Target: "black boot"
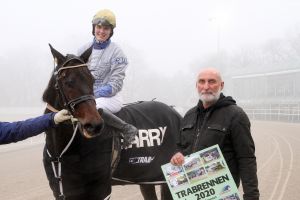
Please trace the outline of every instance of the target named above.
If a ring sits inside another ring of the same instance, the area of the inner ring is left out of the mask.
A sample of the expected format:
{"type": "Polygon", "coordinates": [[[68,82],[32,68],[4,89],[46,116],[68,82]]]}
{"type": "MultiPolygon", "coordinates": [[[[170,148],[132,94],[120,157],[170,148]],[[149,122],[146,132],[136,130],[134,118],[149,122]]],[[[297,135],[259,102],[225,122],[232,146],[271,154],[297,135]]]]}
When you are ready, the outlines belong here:
{"type": "Polygon", "coordinates": [[[130,124],[127,123],[109,111],[100,108],[98,110],[104,121],[108,125],[113,127],[120,131],[123,138],[123,144],[126,148],[128,146],[134,141],[135,137],[138,133],[138,129],[134,126],[130,124]]]}

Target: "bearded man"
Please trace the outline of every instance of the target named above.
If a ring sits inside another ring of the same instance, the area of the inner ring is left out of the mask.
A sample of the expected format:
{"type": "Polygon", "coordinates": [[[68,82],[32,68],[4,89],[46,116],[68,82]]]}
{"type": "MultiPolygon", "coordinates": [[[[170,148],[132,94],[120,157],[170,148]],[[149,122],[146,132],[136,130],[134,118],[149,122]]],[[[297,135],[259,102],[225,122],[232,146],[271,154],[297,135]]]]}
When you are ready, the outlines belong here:
{"type": "Polygon", "coordinates": [[[236,184],[238,188],[241,180],[243,187],[244,195],[244,200],[259,200],[259,196],[256,159],[255,154],[255,145],[250,130],[250,122],[246,114],[243,109],[236,105],[236,101],[232,97],[223,95],[222,91],[224,87],[224,82],[218,70],[214,68],[205,68],[200,71],[197,78],[196,86],[199,96],[199,101],[197,105],[189,110],[185,115],[182,122],[178,146],[178,151],[171,159],[171,163],[175,165],[182,165],[184,162],[184,156],[204,149],[211,146],[218,144],[221,150],[236,184]]]}

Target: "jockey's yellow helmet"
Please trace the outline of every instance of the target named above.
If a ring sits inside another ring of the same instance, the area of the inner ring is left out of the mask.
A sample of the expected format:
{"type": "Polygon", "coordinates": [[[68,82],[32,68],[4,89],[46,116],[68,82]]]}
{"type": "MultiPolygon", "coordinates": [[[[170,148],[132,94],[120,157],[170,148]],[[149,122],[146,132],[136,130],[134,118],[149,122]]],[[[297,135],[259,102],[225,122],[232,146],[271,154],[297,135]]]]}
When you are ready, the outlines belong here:
{"type": "Polygon", "coordinates": [[[104,10],[99,10],[94,16],[92,22],[93,26],[98,25],[108,26],[109,25],[113,27],[111,28],[115,28],[116,26],[116,18],[113,12],[107,9],[102,9],[104,10]]]}

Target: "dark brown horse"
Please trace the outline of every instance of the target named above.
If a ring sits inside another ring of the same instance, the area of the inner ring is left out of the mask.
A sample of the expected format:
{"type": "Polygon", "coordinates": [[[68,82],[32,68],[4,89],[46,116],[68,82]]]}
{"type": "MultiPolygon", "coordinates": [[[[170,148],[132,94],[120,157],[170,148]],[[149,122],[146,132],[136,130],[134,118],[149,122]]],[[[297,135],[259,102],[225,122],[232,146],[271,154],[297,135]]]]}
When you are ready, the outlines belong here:
{"type": "Polygon", "coordinates": [[[78,119],[78,122],[66,122],[46,132],[46,143],[43,158],[45,170],[49,181],[50,186],[56,199],[77,200],[101,200],[110,195],[111,191],[110,178],[111,170],[110,166],[111,160],[112,138],[109,134],[110,131],[103,130],[104,125],[102,119],[97,110],[93,94],[93,78],[86,64],[91,52],[90,48],[79,57],[72,55],[63,56],[63,55],[50,46],[53,56],[57,63],[47,88],[43,95],[43,99],[48,105],[45,112],[66,108],[71,112],[74,117],[78,119]],[[101,136],[97,137],[100,133],[104,133],[101,136]]]}

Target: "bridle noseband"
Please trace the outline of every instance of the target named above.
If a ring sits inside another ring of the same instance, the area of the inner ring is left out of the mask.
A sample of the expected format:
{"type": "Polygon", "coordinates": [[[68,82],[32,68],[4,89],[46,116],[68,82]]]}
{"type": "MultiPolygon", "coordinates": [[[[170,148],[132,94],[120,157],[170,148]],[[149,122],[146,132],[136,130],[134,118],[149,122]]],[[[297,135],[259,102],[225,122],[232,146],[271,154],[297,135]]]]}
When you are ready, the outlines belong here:
{"type": "Polygon", "coordinates": [[[75,111],[75,106],[81,103],[86,101],[91,100],[95,101],[95,99],[93,95],[84,95],[74,99],[68,100],[64,92],[63,87],[60,81],[60,75],[63,70],[76,68],[81,67],[87,67],[87,64],[79,58],[75,57],[73,57],[71,58],[66,60],[59,69],[55,70],[53,74],[56,80],[55,87],[59,92],[60,94],[65,108],[68,110],[74,115],[75,111]],[[76,60],[81,62],[82,63],[78,65],[68,66],[64,66],[73,60],[76,60]]]}

